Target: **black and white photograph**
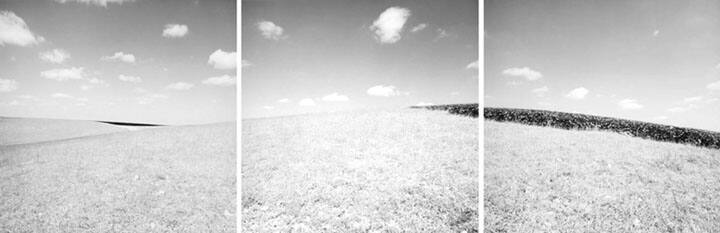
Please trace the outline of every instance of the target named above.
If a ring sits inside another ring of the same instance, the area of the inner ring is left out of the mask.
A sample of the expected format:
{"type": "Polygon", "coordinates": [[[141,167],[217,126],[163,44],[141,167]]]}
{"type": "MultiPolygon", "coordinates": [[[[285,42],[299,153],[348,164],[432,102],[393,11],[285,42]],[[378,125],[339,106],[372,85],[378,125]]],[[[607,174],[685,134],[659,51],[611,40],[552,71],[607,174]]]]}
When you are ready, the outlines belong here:
{"type": "Polygon", "coordinates": [[[379,1],[321,0],[277,1],[242,0],[242,80],[241,231],[249,232],[479,232],[479,162],[478,75],[478,2],[474,0],[433,1],[429,0],[379,1]]]}
{"type": "Polygon", "coordinates": [[[720,93],[720,2],[707,0],[687,1],[653,0],[601,1],[529,0],[484,0],[484,154],[484,232],[717,232],[720,228],[720,93]]]}
{"type": "Polygon", "coordinates": [[[236,156],[236,65],[236,2],[231,0],[31,0],[0,0],[0,232],[237,232],[236,189],[237,185],[236,156]]]}

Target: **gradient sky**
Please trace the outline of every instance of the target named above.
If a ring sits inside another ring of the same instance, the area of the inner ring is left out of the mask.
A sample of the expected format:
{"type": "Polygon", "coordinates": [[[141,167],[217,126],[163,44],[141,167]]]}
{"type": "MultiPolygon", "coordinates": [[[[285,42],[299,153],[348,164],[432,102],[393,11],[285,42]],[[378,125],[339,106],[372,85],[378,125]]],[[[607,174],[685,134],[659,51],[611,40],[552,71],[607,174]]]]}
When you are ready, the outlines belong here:
{"type": "Polygon", "coordinates": [[[518,0],[486,0],[485,5],[485,106],[543,109],[594,114],[720,131],[720,31],[720,1],[710,0],[677,1],[663,0],[598,1],[518,0]]]}
{"type": "Polygon", "coordinates": [[[476,103],[478,99],[478,2],[474,0],[437,1],[431,0],[379,1],[321,0],[275,1],[251,1],[242,1],[242,118],[249,118],[374,108],[399,108],[419,104],[476,103]]]}
{"type": "Polygon", "coordinates": [[[235,90],[236,1],[209,0],[187,1],[158,0],[154,1],[100,0],[0,0],[0,116],[82,119],[173,124],[195,124],[235,120],[236,99],[235,90]]]}

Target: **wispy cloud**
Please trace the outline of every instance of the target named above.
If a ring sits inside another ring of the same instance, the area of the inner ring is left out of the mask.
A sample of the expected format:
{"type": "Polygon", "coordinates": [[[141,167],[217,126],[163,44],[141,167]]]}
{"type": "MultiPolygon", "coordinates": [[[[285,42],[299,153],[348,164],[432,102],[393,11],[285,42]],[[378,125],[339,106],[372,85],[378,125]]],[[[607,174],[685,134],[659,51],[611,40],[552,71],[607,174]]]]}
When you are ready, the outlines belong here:
{"type": "Polygon", "coordinates": [[[644,106],[639,103],[638,102],[637,100],[633,99],[623,99],[618,102],[618,106],[623,109],[630,110],[640,109],[644,107],[644,106]]]}
{"type": "Polygon", "coordinates": [[[516,67],[512,67],[514,68],[509,68],[502,71],[502,74],[507,76],[516,77],[523,77],[528,80],[530,81],[534,81],[542,78],[544,76],[538,71],[532,70],[531,68],[527,67],[518,68],[516,67]]]}
{"type": "Polygon", "coordinates": [[[181,91],[188,90],[194,87],[194,84],[187,83],[183,82],[176,82],[178,83],[173,83],[167,86],[166,85],[166,89],[181,91]]]}
{"type": "Polygon", "coordinates": [[[63,3],[74,2],[79,3],[83,3],[89,5],[94,5],[98,6],[107,7],[108,3],[111,3],[120,5],[124,3],[125,2],[133,2],[136,0],[55,0],[56,2],[63,3]]]}
{"type": "Polygon", "coordinates": [[[236,67],[236,52],[226,52],[220,49],[219,49],[215,51],[209,56],[208,63],[208,64],[212,65],[215,69],[235,69],[236,67]]]}
{"type": "Polygon", "coordinates": [[[11,44],[21,46],[27,46],[37,44],[45,40],[43,37],[37,36],[32,32],[29,29],[27,25],[22,18],[19,17],[12,12],[8,11],[0,11],[0,46],[4,46],[6,44],[11,44]]]}
{"type": "Polygon", "coordinates": [[[61,64],[66,60],[70,58],[71,56],[67,51],[60,49],[53,49],[53,50],[45,52],[43,52],[39,54],[39,58],[44,61],[57,64],[61,64]]]}
{"type": "Polygon", "coordinates": [[[479,67],[478,60],[472,62],[467,65],[466,64],[466,69],[479,69],[479,67]]]}
{"type": "Polygon", "coordinates": [[[379,16],[369,28],[375,33],[375,38],[378,42],[383,43],[395,43],[401,39],[401,32],[406,22],[410,15],[410,10],[404,8],[396,7],[390,7],[381,13],[379,16]]]}
{"type": "Polygon", "coordinates": [[[63,93],[55,93],[50,96],[53,98],[65,98],[70,99],[74,98],[73,96],[63,93]]]}
{"type": "Polygon", "coordinates": [[[427,24],[423,23],[418,25],[417,25],[411,29],[411,32],[418,32],[426,28],[427,26],[427,24]]]}
{"type": "Polygon", "coordinates": [[[249,61],[244,59],[242,60],[241,61],[241,68],[244,67],[248,67],[254,65],[249,61]]]}
{"type": "Polygon", "coordinates": [[[267,110],[272,110],[276,108],[272,106],[271,106],[263,106],[263,108],[267,110]]]}
{"type": "Polygon", "coordinates": [[[170,38],[179,38],[183,37],[188,34],[188,29],[187,25],[177,24],[166,24],[162,34],[163,37],[170,38]]]}
{"type": "Polygon", "coordinates": [[[270,21],[261,21],[257,23],[257,27],[261,32],[261,33],[264,38],[273,40],[277,41],[284,38],[283,35],[284,29],[281,27],[270,21]]]}
{"type": "Polygon", "coordinates": [[[138,83],[142,82],[142,78],[141,77],[125,75],[121,74],[118,77],[119,80],[122,81],[127,82],[138,83]]]}
{"type": "Polygon", "coordinates": [[[546,96],[545,95],[549,90],[550,89],[546,86],[544,86],[542,87],[533,89],[531,92],[535,94],[540,97],[546,96]]]}
{"type": "Polygon", "coordinates": [[[291,101],[287,98],[283,98],[276,101],[279,103],[288,103],[291,101]]]}
{"type": "Polygon", "coordinates": [[[221,75],[223,76],[211,77],[206,79],[202,81],[202,84],[208,85],[221,86],[235,86],[236,82],[236,80],[235,76],[225,75],[221,75]]]}
{"type": "Polygon", "coordinates": [[[589,92],[589,90],[583,87],[579,87],[572,90],[565,95],[565,97],[576,100],[580,100],[585,98],[585,97],[589,92]]]}
{"type": "Polygon", "coordinates": [[[168,99],[168,96],[160,94],[146,93],[148,94],[144,94],[141,96],[136,98],[137,103],[143,105],[151,104],[157,101],[157,100],[168,99]]]}
{"type": "Polygon", "coordinates": [[[315,100],[313,100],[309,98],[305,98],[301,100],[298,103],[298,105],[303,106],[314,106],[316,105],[314,101],[315,100]]]}
{"type": "Polygon", "coordinates": [[[50,79],[58,81],[75,80],[79,80],[84,78],[84,68],[82,67],[71,67],[73,68],[63,69],[55,69],[44,71],[39,74],[46,79],[50,79]]]}
{"type": "Polygon", "coordinates": [[[136,60],[134,55],[132,54],[126,54],[123,52],[117,52],[110,56],[105,56],[101,57],[101,60],[104,61],[118,61],[128,63],[135,63],[136,60]]]}
{"type": "Polygon", "coordinates": [[[401,92],[397,90],[395,86],[389,85],[391,86],[378,85],[376,86],[370,87],[366,92],[368,95],[373,96],[379,96],[384,97],[397,96],[402,94],[401,92]]]}
{"type": "Polygon", "coordinates": [[[711,90],[720,90],[720,80],[715,82],[714,82],[707,85],[706,87],[711,90]]]}
{"type": "Polygon", "coordinates": [[[0,92],[10,92],[18,89],[18,84],[16,80],[8,79],[0,79],[0,92]]]}
{"type": "Polygon", "coordinates": [[[349,101],[349,98],[345,95],[341,95],[337,93],[333,93],[322,97],[323,102],[324,101],[331,102],[340,102],[349,101]]]}
{"type": "Polygon", "coordinates": [[[436,41],[441,39],[449,37],[450,35],[447,31],[441,28],[437,28],[436,30],[438,34],[434,40],[436,41]]]}

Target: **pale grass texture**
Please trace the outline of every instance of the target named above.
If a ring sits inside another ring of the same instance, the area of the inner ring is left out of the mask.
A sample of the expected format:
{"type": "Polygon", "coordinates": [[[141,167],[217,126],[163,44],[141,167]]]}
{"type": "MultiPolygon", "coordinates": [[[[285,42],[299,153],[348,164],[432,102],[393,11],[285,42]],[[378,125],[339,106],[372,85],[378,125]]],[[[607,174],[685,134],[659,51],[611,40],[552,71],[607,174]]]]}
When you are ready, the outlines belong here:
{"type": "Polygon", "coordinates": [[[0,232],[235,232],[235,186],[236,182],[235,123],[195,126],[167,127],[40,143],[5,146],[0,146],[0,232]]]}
{"type": "Polygon", "coordinates": [[[610,132],[588,131],[575,131],[490,121],[485,121],[485,201],[485,232],[716,232],[720,227],[720,151],[711,149],[673,143],[653,141],[610,132]]]}
{"type": "Polygon", "coordinates": [[[478,184],[478,119],[421,109],[407,109],[390,111],[363,111],[248,120],[243,120],[242,155],[242,228],[244,232],[477,232],[478,184]]]}
{"type": "Polygon", "coordinates": [[[116,127],[112,125],[103,123],[90,121],[72,120],[41,119],[25,118],[16,118],[0,117],[0,146],[4,145],[21,144],[72,138],[127,131],[127,129],[116,127]]]}

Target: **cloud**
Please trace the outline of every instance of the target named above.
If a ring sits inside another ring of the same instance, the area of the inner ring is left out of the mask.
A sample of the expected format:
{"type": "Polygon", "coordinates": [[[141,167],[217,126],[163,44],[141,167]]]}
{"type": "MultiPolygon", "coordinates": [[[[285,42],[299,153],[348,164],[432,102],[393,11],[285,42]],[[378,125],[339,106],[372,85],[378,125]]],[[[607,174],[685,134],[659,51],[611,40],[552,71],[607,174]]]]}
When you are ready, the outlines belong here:
{"type": "Polygon", "coordinates": [[[565,97],[577,100],[584,99],[585,97],[589,92],[590,91],[583,87],[579,87],[572,90],[565,95],[565,97]]]}
{"type": "Polygon", "coordinates": [[[136,98],[137,102],[142,105],[150,104],[158,100],[165,99],[169,98],[165,95],[160,94],[156,94],[148,93],[136,98]]]}
{"type": "Polygon", "coordinates": [[[540,97],[543,97],[549,90],[550,89],[546,86],[542,86],[544,87],[537,88],[532,90],[531,92],[535,94],[540,97]]]}
{"type": "Polygon", "coordinates": [[[285,98],[277,100],[278,103],[288,103],[291,101],[287,98],[285,98]]]}
{"type": "Polygon", "coordinates": [[[686,103],[690,103],[699,102],[703,100],[704,98],[701,96],[696,96],[692,97],[688,97],[683,99],[684,102],[686,103]]]}
{"type": "Polygon", "coordinates": [[[655,37],[657,37],[659,35],[660,31],[658,30],[654,30],[653,35],[655,37]]]}
{"type": "Polygon", "coordinates": [[[236,52],[227,52],[223,51],[220,49],[218,49],[210,55],[208,60],[208,64],[212,65],[215,69],[235,69],[236,67],[236,52]]]}
{"type": "Polygon", "coordinates": [[[450,94],[451,96],[455,96],[460,95],[460,92],[451,92],[450,94]]]}
{"type": "Polygon", "coordinates": [[[272,106],[271,106],[263,106],[263,108],[267,110],[272,110],[276,108],[272,106]]]}
{"type": "Polygon", "coordinates": [[[417,107],[426,106],[430,106],[434,104],[432,103],[424,102],[420,102],[412,106],[419,106],[417,107]]]}
{"type": "Polygon", "coordinates": [[[0,92],[10,92],[18,89],[18,84],[16,80],[8,79],[0,79],[0,92]]]}
{"type": "Polygon", "coordinates": [[[242,60],[241,61],[241,67],[248,67],[254,65],[249,61],[244,59],[242,60]]]}
{"type": "Polygon", "coordinates": [[[633,99],[623,99],[618,102],[618,106],[619,106],[623,109],[632,110],[636,109],[640,109],[644,107],[644,106],[638,103],[637,100],[633,99]]]}
{"type": "Polygon", "coordinates": [[[436,41],[450,36],[450,34],[445,30],[441,28],[439,28],[436,30],[438,33],[438,34],[436,38],[434,40],[436,41]]]}
{"type": "Polygon", "coordinates": [[[37,36],[31,32],[26,24],[23,19],[19,17],[12,12],[8,11],[0,11],[0,46],[4,46],[6,44],[11,44],[21,46],[27,46],[37,44],[45,40],[43,37],[37,36]]]}
{"type": "Polygon", "coordinates": [[[84,68],[82,67],[71,67],[73,68],[63,69],[55,69],[44,71],[39,74],[46,79],[50,79],[58,81],[75,80],[83,79],[84,77],[84,68]]]}
{"type": "Polygon", "coordinates": [[[193,84],[182,82],[176,82],[178,83],[174,83],[167,86],[166,89],[175,90],[179,91],[188,90],[195,86],[193,84]]]}
{"type": "Polygon", "coordinates": [[[381,97],[397,96],[401,94],[398,90],[396,90],[395,86],[390,86],[379,85],[371,87],[367,90],[367,94],[373,96],[383,96],[381,97]]]}
{"type": "Polygon", "coordinates": [[[720,79],[719,81],[708,84],[706,87],[711,90],[720,90],[720,79]]]}
{"type": "Polygon", "coordinates": [[[417,32],[422,30],[426,28],[427,26],[427,24],[423,23],[418,25],[417,25],[411,29],[411,32],[417,32]]]}
{"type": "Polygon", "coordinates": [[[466,64],[466,69],[479,69],[479,67],[478,60],[472,62],[467,65],[466,64]]]}
{"type": "Polygon", "coordinates": [[[523,77],[528,80],[530,81],[534,81],[539,79],[543,77],[543,76],[540,72],[530,69],[532,68],[526,67],[520,68],[512,67],[514,68],[509,68],[502,71],[502,74],[507,76],[516,77],[523,77]]]}
{"type": "Polygon", "coordinates": [[[675,113],[684,112],[689,110],[693,107],[689,106],[687,107],[673,107],[666,110],[669,112],[675,113]]]}
{"type": "Polygon", "coordinates": [[[69,53],[64,50],[60,49],[53,49],[53,50],[45,52],[39,54],[39,58],[44,61],[57,64],[62,64],[63,62],[71,57],[69,53]]]}
{"type": "Polygon", "coordinates": [[[166,27],[163,31],[162,36],[168,38],[179,38],[183,37],[188,33],[188,29],[187,25],[175,24],[168,24],[164,26],[166,27]]]}
{"type": "Polygon", "coordinates": [[[119,80],[126,82],[138,83],[142,82],[142,81],[141,77],[133,76],[129,76],[120,74],[118,77],[119,80]]]}
{"type": "Polygon", "coordinates": [[[322,97],[323,102],[324,101],[331,102],[340,102],[349,101],[349,99],[348,97],[344,95],[340,95],[337,93],[333,93],[322,97]]]}
{"type": "Polygon", "coordinates": [[[306,98],[301,100],[297,103],[301,106],[314,106],[316,105],[314,101],[313,100],[309,98],[306,98]]]}
{"type": "Polygon", "coordinates": [[[62,98],[72,99],[76,98],[72,96],[64,93],[55,93],[50,96],[53,98],[62,98]]]}
{"type": "Polygon", "coordinates": [[[101,57],[101,60],[106,61],[119,61],[129,63],[133,63],[137,60],[135,60],[135,56],[132,54],[126,54],[122,52],[117,52],[112,56],[105,56],[101,57]]]}
{"type": "Polygon", "coordinates": [[[406,22],[410,15],[410,11],[408,9],[397,7],[390,7],[380,14],[379,16],[369,28],[375,33],[375,38],[378,42],[383,43],[395,43],[401,39],[400,31],[401,32],[406,22]]]}
{"type": "Polygon", "coordinates": [[[112,3],[120,5],[125,2],[133,2],[136,0],[55,0],[56,2],[63,3],[63,4],[69,2],[83,3],[89,5],[94,5],[98,6],[107,7],[108,3],[112,3]]]}
{"type": "Polygon", "coordinates": [[[235,86],[236,82],[236,78],[235,76],[225,75],[221,75],[223,76],[211,77],[206,79],[201,82],[206,85],[225,86],[235,86]]]}
{"type": "Polygon", "coordinates": [[[283,28],[270,21],[261,21],[257,23],[257,27],[261,32],[262,36],[266,38],[267,39],[269,39],[277,41],[284,38],[282,35],[283,35],[283,28]]]}

